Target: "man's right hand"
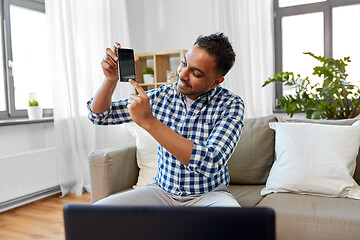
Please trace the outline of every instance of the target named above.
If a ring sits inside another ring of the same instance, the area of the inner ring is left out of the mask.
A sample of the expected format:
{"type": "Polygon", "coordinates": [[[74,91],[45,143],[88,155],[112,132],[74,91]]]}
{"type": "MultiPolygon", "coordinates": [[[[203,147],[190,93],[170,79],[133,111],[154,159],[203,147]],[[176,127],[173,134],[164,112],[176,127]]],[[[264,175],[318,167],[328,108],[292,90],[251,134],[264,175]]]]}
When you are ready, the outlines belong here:
{"type": "MultiPolygon", "coordinates": [[[[91,111],[94,113],[101,113],[107,110],[111,106],[112,100],[112,96],[117,84],[119,78],[118,73],[118,63],[117,49],[122,47],[117,41],[114,45],[114,51],[109,48],[106,49],[106,54],[101,63],[102,68],[105,75],[105,79],[97,92],[93,98],[91,106],[91,111]]],[[[137,57],[135,57],[135,62],[140,59],[137,57]]]]}
{"type": "Polygon", "coordinates": [[[117,60],[118,62],[117,49],[122,47],[120,44],[116,42],[114,45],[114,50],[112,50],[109,48],[106,49],[106,54],[102,61],[101,60],[101,64],[104,74],[108,80],[112,81],[116,81],[119,79],[118,72],[118,65],[117,60]]]}

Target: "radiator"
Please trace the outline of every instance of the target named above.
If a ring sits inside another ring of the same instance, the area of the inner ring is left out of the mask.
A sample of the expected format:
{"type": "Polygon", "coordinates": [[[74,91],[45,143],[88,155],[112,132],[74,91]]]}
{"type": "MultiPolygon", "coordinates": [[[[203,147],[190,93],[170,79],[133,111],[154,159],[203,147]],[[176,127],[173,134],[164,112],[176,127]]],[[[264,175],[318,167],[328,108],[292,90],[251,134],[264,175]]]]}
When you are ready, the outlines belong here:
{"type": "Polygon", "coordinates": [[[48,189],[52,189],[59,185],[57,170],[57,157],[55,148],[48,148],[0,158],[0,204],[3,203],[10,202],[17,199],[23,199],[27,196],[32,196],[36,193],[45,191],[48,189]]]}

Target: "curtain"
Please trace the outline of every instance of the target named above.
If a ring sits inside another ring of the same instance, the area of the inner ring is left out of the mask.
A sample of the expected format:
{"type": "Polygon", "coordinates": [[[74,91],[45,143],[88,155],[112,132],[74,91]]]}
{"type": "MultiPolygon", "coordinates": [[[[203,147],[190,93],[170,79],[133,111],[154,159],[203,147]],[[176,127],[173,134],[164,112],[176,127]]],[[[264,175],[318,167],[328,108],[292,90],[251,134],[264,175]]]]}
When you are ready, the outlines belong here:
{"type": "Polygon", "coordinates": [[[229,89],[242,97],[245,103],[245,116],[248,118],[266,116],[272,114],[274,98],[274,88],[268,86],[263,88],[261,84],[274,74],[274,52],[273,29],[273,0],[215,0],[214,4],[215,30],[224,32],[232,42],[235,51],[237,55],[235,65],[225,78],[223,86],[229,89]]]}
{"type": "MultiPolygon", "coordinates": [[[[86,102],[94,95],[104,78],[100,64],[107,47],[113,48],[115,41],[120,42],[123,46],[130,47],[130,41],[125,0],[46,0],[45,4],[48,23],[51,60],[51,79],[54,83],[54,118],[56,141],[58,152],[58,176],[63,196],[70,192],[80,195],[84,189],[90,192],[90,180],[87,156],[92,150],[107,147],[123,144],[130,137],[128,131],[122,126],[105,127],[92,125],[88,120],[86,102]]],[[[127,97],[133,90],[130,84],[119,84],[113,97],[117,99],[127,97]]]]}

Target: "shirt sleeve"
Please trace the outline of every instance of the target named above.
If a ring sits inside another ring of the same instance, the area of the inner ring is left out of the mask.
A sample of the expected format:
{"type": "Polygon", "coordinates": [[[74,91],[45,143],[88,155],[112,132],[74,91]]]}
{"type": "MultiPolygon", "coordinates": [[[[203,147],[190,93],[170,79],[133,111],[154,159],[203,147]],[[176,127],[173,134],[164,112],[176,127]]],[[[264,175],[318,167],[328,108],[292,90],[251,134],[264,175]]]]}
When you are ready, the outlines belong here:
{"type": "MultiPolygon", "coordinates": [[[[109,109],[102,113],[97,114],[92,112],[91,110],[91,106],[93,99],[92,97],[87,103],[87,107],[89,112],[88,114],[88,118],[93,124],[102,125],[113,125],[131,122],[132,120],[131,116],[127,107],[128,101],[128,99],[118,100],[120,101],[113,102],[109,109]]],[[[148,95],[151,106],[157,96],[158,89],[154,89],[152,90],[146,91],[147,96],[148,95]]]]}
{"type": "Polygon", "coordinates": [[[204,146],[195,142],[194,143],[189,165],[187,168],[191,171],[195,171],[207,177],[211,177],[225,167],[226,164],[233,152],[239,140],[244,124],[243,122],[244,118],[244,105],[242,100],[236,101],[228,106],[226,110],[222,114],[220,120],[216,124],[204,146]]]}
{"type": "Polygon", "coordinates": [[[110,125],[121,124],[123,123],[132,121],[127,105],[128,99],[121,100],[116,102],[112,102],[112,104],[109,109],[102,113],[98,113],[98,114],[92,112],[91,109],[91,104],[93,100],[93,98],[87,102],[87,106],[89,111],[88,115],[88,119],[94,124],[101,125],[110,125]]]}

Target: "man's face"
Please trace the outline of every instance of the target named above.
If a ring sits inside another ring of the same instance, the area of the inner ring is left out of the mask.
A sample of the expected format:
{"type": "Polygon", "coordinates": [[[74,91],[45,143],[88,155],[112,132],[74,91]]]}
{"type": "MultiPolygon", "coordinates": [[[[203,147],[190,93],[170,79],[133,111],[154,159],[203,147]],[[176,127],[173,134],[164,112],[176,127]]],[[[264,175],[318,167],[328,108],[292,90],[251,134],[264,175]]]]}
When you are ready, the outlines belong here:
{"type": "Polygon", "coordinates": [[[183,60],[178,68],[178,91],[193,100],[215,88],[218,85],[225,79],[217,73],[215,59],[204,50],[199,47],[195,44],[185,55],[183,60]]]}

